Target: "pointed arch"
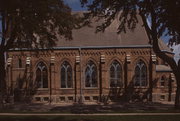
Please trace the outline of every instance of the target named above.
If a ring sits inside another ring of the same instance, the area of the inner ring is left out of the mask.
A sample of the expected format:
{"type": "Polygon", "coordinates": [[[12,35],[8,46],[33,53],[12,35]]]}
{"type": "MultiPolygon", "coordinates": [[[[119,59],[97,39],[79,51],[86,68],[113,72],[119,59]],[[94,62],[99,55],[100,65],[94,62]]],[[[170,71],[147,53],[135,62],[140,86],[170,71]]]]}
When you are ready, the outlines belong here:
{"type": "Polygon", "coordinates": [[[116,60],[115,60],[111,63],[109,71],[110,77],[110,81],[109,79],[110,83],[110,87],[122,87],[123,85],[123,83],[122,76],[123,78],[122,73],[122,67],[120,63],[116,60]]]}
{"type": "Polygon", "coordinates": [[[85,73],[85,87],[98,87],[98,83],[97,78],[98,80],[97,75],[98,75],[97,72],[97,67],[93,61],[91,60],[89,60],[86,66],[85,73]]]}
{"type": "Polygon", "coordinates": [[[144,61],[140,59],[140,61],[139,59],[137,63],[136,64],[134,74],[135,72],[134,85],[135,86],[147,86],[147,67],[144,61]]]}
{"type": "Polygon", "coordinates": [[[73,88],[73,84],[72,73],[72,68],[68,61],[64,61],[61,65],[61,73],[60,71],[61,75],[60,73],[61,77],[61,88],[73,88]]]}
{"type": "Polygon", "coordinates": [[[48,88],[48,70],[46,65],[42,62],[42,61],[38,63],[36,67],[36,84],[37,88],[48,88]]]}
{"type": "Polygon", "coordinates": [[[22,68],[22,59],[20,58],[18,58],[18,68],[22,68]]]}
{"type": "Polygon", "coordinates": [[[165,86],[166,80],[167,79],[165,75],[162,75],[160,81],[160,86],[163,87],[165,86]]]}

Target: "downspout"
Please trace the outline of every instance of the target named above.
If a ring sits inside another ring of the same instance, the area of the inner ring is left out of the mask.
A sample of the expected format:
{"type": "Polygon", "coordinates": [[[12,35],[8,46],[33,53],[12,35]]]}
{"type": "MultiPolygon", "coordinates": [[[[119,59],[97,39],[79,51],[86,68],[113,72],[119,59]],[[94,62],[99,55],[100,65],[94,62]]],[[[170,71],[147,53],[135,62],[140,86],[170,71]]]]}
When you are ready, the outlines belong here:
{"type": "Polygon", "coordinates": [[[80,56],[82,56],[81,52],[81,48],[79,48],[80,62],[80,98],[79,103],[83,103],[83,98],[82,85],[83,84],[82,81],[83,80],[82,77],[82,57],[80,56]]]}
{"type": "Polygon", "coordinates": [[[49,68],[50,72],[50,78],[49,76],[50,80],[50,88],[49,96],[50,100],[49,98],[49,103],[51,106],[51,101],[52,99],[51,100],[52,91],[52,87],[51,86],[52,86],[51,82],[52,84],[52,80],[51,77],[52,79],[51,73],[52,75],[52,70],[51,69],[52,63],[50,63],[50,70],[49,68]]]}
{"type": "Polygon", "coordinates": [[[151,47],[150,49],[150,58],[149,69],[148,68],[149,71],[148,77],[149,75],[149,81],[148,79],[149,83],[147,82],[149,84],[149,88],[148,101],[152,102],[153,98],[152,94],[153,96],[153,88],[154,76],[154,72],[152,71],[156,71],[154,69],[156,68],[153,68],[153,64],[156,62],[152,62],[156,60],[152,60],[156,57],[153,56],[153,51],[151,47]]]}

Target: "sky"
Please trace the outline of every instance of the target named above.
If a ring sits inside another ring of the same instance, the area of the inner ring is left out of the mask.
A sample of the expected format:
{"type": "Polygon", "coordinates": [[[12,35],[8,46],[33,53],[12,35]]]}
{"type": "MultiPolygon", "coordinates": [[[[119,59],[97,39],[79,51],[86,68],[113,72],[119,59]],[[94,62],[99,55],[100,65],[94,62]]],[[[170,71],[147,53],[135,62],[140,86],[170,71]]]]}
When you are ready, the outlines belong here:
{"type": "Polygon", "coordinates": [[[81,7],[81,5],[80,0],[64,0],[64,3],[68,5],[69,5],[73,12],[74,11],[84,11],[87,9],[84,7],[85,8],[81,7]]]}

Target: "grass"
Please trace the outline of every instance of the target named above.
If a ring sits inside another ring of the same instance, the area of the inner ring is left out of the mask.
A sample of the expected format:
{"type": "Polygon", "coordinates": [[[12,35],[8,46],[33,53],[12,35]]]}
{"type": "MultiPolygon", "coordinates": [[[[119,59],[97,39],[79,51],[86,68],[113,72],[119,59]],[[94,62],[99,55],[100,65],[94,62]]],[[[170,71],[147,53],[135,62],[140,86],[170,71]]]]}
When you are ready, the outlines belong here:
{"type": "Polygon", "coordinates": [[[180,113],[180,109],[176,109],[171,105],[166,104],[152,103],[145,104],[141,103],[129,104],[131,103],[119,104],[99,105],[95,105],[97,104],[91,105],[78,105],[80,104],[69,105],[61,106],[63,105],[57,106],[53,105],[27,104],[19,104],[17,105],[15,104],[2,110],[0,110],[0,113],[40,113],[45,113],[49,114],[54,113],[58,113],[65,114],[63,113],[76,114],[80,114],[85,113],[83,114],[89,113],[87,114],[104,113],[180,113]]]}
{"type": "Polygon", "coordinates": [[[150,111],[144,110],[146,111],[142,110],[116,110],[110,111],[94,112],[90,112],[86,111],[76,112],[72,111],[74,112],[68,111],[21,111],[5,110],[1,110],[0,113],[13,113],[20,114],[18,113],[22,114],[20,113],[27,114],[29,113],[34,114],[43,114],[41,113],[46,114],[52,114],[56,113],[65,114],[94,114],[98,113],[102,114],[109,113],[111,114],[116,113],[180,113],[180,112],[179,108],[178,110],[174,109],[170,109],[166,110],[148,110],[150,111]]]}
{"type": "Polygon", "coordinates": [[[0,116],[0,121],[180,121],[180,115],[170,116],[166,115],[162,116],[151,116],[147,115],[149,116],[0,116]]]}
{"type": "Polygon", "coordinates": [[[13,109],[11,108],[0,110],[0,113],[25,113],[23,114],[30,113],[43,113],[50,114],[57,113],[66,114],[64,113],[73,114],[86,114],[107,113],[180,113],[180,109],[176,109],[173,107],[169,107],[161,109],[151,108],[145,108],[145,109],[140,107],[136,108],[122,108],[117,106],[117,107],[112,106],[114,107],[108,106],[110,107],[94,106],[85,106],[87,105],[81,106],[82,105],[78,106],[58,106],[51,109],[45,110],[40,110],[47,106],[45,106],[32,108],[32,107],[28,109],[27,111],[28,107],[24,108],[25,107],[21,108],[13,109]]]}
{"type": "Polygon", "coordinates": [[[94,114],[98,113],[102,114],[109,113],[111,114],[116,113],[180,113],[180,110],[174,110],[176,109],[172,110],[174,109],[170,110],[169,109],[167,110],[151,110],[147,111],[146,109],[146,111],[142,110],[120,110],[106,111],[96,112],[92,112],[84,111],[78,112],[72,111],[74,112],[68,111],[22,111],[6,110],[0,110],[0,113],[11,113],[22,114],[20,113],[27,114],[29,113],[34,114],[43,114],[41,113],[46,114],[52,114],[56,113],[65,114],[94,114]]]}

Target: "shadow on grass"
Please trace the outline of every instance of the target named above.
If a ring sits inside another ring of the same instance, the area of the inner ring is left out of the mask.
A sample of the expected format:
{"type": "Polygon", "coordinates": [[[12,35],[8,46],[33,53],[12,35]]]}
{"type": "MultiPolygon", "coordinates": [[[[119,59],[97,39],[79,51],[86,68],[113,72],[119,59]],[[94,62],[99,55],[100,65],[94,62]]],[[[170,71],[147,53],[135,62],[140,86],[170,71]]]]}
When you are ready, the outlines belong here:
{"type": "Polygon", "coordinates": [[[158,103],[113,103],[115,104],[101,105],[81,105],[77,104],[69,106],[58,106],[53,108],[49,110],[51,112],[70,113],[76,114],[87,113],[91,114],[96,113],[115,113],[138,112],[180,112],[180,110],[175,110],[173,106],[173,105],[164,104],[158,103]]]}
{"type": "Polygon", "coordinates": [[[144,112],[180,112],[180,110],[175,109],[173,105],[169,104],[153,103],[148,102],[146,103],[141,102],[129,103],[120,103],[116,102],[112,104],[89,104],[78,104],[66,105],[62,105],[36,104],[21,104],[23,103],[17,104],[17,103],[9,107],[4,110],[1,110],[0,113],[6,112],[22,113],[62,113],[83,114],[103,113],[123,113],[144,112]]]}
{"type": "Polygon", "coordinates": [[[71,117],[61,116],[11,116],[7,117],[3,116],[3,118],[1,115],[0,120],[11,121],[104,121],[102,117],[102,119],[89,117],[83,116],[84,117],[76,116],[71,117]]]}

